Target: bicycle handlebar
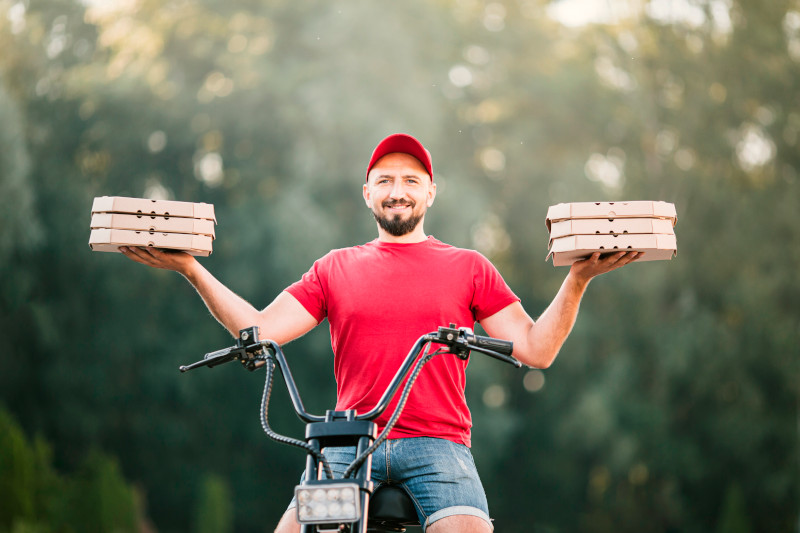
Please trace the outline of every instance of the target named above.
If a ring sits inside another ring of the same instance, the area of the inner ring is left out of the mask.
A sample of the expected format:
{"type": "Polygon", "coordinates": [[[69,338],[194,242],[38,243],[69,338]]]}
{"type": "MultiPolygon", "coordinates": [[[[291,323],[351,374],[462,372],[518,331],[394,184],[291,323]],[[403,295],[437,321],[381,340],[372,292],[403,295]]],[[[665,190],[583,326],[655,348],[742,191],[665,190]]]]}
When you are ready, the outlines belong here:
{"type": "MultiPolygon", "coordinates": [[[[184,372],[201,367],[205,367],[212,368],[219,365],[236,360],[240,361],[248,370],[254,370],[264,365],[264,359],[258,356],[265,344],[258,340],[258,327],[255,326],[241,330],[236,345],[205,354],[202,360],[196,362],[188,365],[183,365],[179,367],[180,372],[184,372]]],[[[274,344],[271,340],[264,342],[274,344]]]]}
{"type": "MultiPolygon", "coordinates": [[[[510,341],[477,335],[469,328],[456,328],[453,323],[447,327],[439,327],[437,331],[422,335],[411,349],[379,401],[369,412],[355,416],[356,420],[372,420],[378,417],[388,406],[392,398],[412,367],[425,345],[431,343],[445,345],[449,352],[464,360],[469,357],[470,352],[475,351],[513,365],[518,368],[522,367],[522,363],[512,357],[513,343],[510,341]]],[[[179,368],[183,372],[205,366],[210,368],[236,360],[251,371],[263,366],[269,359],[276,360],[286,383],[294,409],[299,417],[306,422],[322,422],[326,418],[306,412],[282,350],[278,344],[270,340],[259,340],[257,325],[240,331],[240,335],[235,345],[230,347],[205,354],[202,360],[179,368]]]]}
{"type": "MultiPolygon", "coordinates": [[[[415,343],[376,405],[368,412],[360,415],[354,410],[346,411],[347,420],[371,422],[385,411],[398,389],[414,366],[414,370],[408,378],[396,408],[383,430],[361,454],[347,467],[344,478],[360,470],[365,461],[388,435],[391,429],[399,418],[414,382],[425,364],[438,354],[451,353],[465,361],[473,350],[521,368],[523,364],[511,356],[513,349],[513,342],[475,334],[470,328],[456,328],[455,323],[447,327],[439,327],[437,331],[423,335],[415,343]],[[432,353],[422,349],[431,344],[445,345],[446,350],[438,349],[432,353]]],[[[299,418],[308,424],[333,421],[334,411],[328,411],[325,416],[313,415],[306,411],[286,360],[280,346],[272,340],[259,340],[259,330],[257,325],[241,330],[236,345],[205,354],[202,360],[178,368],[183,372],[205,366],[210,368],[235,360],[251,371],[264,366],[266,370],[266,379],[261,408],[261,419],[262,427],[269,438],[278,442],[295,446],[304,449],[312,460],[323,467],[325,474],[329,479],[333,478],[332,470],[326,458],[319,448],[319,444],[299,440],[276,433],[270,428],[268,420],[268,405],[276,361],[284,380],[294,409],[299,418]]]]}

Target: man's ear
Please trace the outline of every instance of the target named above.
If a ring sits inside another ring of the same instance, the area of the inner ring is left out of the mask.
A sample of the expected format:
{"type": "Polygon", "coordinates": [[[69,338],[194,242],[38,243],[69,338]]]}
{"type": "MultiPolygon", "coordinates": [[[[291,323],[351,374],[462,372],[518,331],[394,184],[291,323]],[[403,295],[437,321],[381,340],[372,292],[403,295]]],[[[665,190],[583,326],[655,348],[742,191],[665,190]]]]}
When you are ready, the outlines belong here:
{"type": "Polygon", "coordinates": [[[427,207],[431,207],[433,204],[436,196],[437,188],[436,183],[432,183],[430,188],[428,192],[427,205],[427,207]]]}
{"type": "Polygon", "coordinates": [[[362,193],[365,203],[367,207],[371,207],[370,202],[370,195],[367,182],[363,186],[362,193]]]}

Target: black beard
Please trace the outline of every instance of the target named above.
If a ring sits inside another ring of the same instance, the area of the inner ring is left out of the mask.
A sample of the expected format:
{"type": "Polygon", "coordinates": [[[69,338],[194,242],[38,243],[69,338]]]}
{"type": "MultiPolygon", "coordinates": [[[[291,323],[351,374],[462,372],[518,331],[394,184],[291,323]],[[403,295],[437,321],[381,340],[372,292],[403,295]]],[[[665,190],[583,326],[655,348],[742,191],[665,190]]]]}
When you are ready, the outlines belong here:
{"type": "Polygon", "coordinates": [[[417,215],[413,214],[406,220],[401,219],[399,214],[391,218],[385,217],[373,211],[374,218],[378,222],[379,226],[392,236],[400,237],[412,232],[420,222],[423,216],[422,214],[417,215]]]}

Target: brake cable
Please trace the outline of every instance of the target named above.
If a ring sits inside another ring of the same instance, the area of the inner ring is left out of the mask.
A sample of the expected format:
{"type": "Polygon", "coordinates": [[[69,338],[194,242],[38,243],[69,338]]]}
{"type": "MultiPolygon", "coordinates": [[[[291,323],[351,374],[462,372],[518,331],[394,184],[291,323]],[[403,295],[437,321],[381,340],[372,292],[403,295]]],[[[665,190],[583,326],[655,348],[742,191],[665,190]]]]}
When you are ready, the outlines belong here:
{"type": "Polygon", "coordinates": [[[410,394],[412,386],[419,375],[424,365],[437,355],[451,352],[441,349],[429,354],[431,342],[429,341],[426,346],[422,356],[417,362],[405,385],[395,410],[383,430],[370,447],[360,454],[348,467],[343,474],[343,478],[353,477],[355,473],[366,460],[380,445],[384,441],[388,438],[389,433],[397,422],[410,394]]]}
{"type": "Polygon", "coordinates": [[[271,355],[264,356],[266,371],[265,385],[262,397],[260,417],[263,430],[269,438],[277,442],[290,445],[304,449],[307,453],[311,455],[319,462],[323,465],[324,472],[328,479],[334,479],[332,471],[327,459],[323,453],[306,442],[295,439],[275,433],[269,426],[268,417],[268,405],[271,394],[272,384],[274,373],[275,363],[271,355]]]}

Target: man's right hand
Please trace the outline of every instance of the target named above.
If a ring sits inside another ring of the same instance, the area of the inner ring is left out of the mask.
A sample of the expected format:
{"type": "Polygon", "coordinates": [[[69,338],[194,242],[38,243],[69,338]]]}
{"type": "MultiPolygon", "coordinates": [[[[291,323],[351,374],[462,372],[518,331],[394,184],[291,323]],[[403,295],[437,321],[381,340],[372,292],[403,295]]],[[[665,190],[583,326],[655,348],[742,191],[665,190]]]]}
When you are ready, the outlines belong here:
{"type": "Polygon", "coordinates": [[[164,251],[151,247],[120,247],[120,252],[133,261],[156,268],[171,270],[181,273],[185,276],[197,261],[193,256],[187,253],[178,251],[164,251]]]}

